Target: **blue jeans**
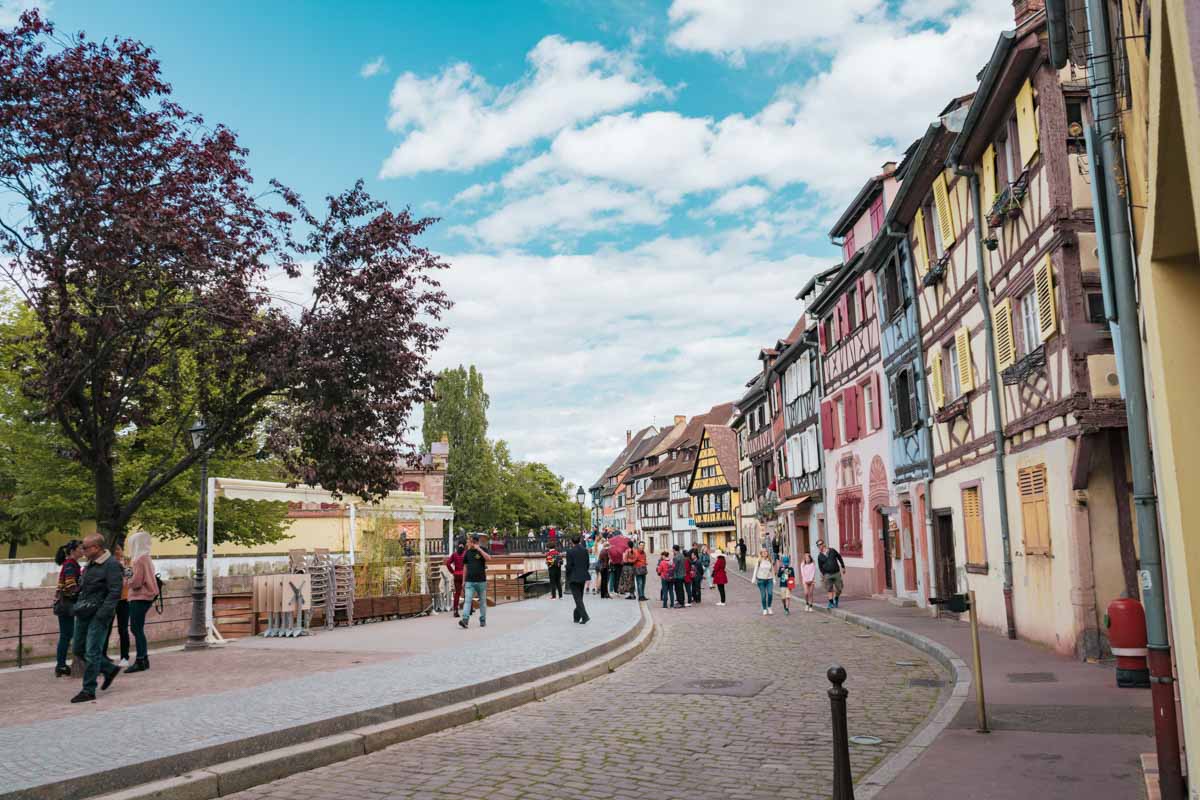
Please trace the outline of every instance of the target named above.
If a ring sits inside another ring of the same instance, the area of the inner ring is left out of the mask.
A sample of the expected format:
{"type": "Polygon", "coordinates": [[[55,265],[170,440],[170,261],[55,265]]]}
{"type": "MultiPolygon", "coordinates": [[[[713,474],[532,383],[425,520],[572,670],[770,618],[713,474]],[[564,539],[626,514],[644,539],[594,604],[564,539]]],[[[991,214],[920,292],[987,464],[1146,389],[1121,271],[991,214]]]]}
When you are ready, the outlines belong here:
{"type": "Polygon", "coordinates": [[[102,618],[94,616],[87,619],[76,618],[74,634],[74,653],[77,660],[82,659],[87,660],[83,678],[83,691],[95,694],[100,673],[109,674],[120,670],[106,655],[107,644],[112,617],[102,618]]]}
{"type": "Polygon", "coordinates": [[[617,594],[620,576],[622,570],[621,566],[619,566],[614,569],[610,568],[609,579],[609,589],[610,593],[617,594]]]}
{"type": "Polygon", "coordinates": [[[635,575],[636,595],[638,599],[644,598],[645,596],[646,575],[635,575]]]}
{"type": "Polygon", "coordinates": [[[63,616],[58,616],[59,636],[57,644],[56,659],[56,666],[65,668],[67,656],[70,651],[72,643],[74,631],[74,617],[69,615],[63,616]]]}
{"type": "Polygon", "coordinates": [[[464,605],[462,611],[462,620],[469,620],[472,610],[472,602],[475,597],[479,597],[480,607],[480,618],[481,622],[486,622],[486,603],[487,585],[486,581],[475,582],[473,581],[465,581],[464,605]]]}
{"type": "Polygon", "coordinates": [[[763,610],[768,610],[771,606],[773,602],[773,579],[758,579],[757,583],[760,594],[760,598],[763,610]]]}
{"type": "Polygon", "coordinates": [[[153,602],[146,600],[130,600],[129,605],[130,626],[135,642],[137,659],[144,659],[148,657],[148,647],[144,629],[146,616],[153,602]]]}

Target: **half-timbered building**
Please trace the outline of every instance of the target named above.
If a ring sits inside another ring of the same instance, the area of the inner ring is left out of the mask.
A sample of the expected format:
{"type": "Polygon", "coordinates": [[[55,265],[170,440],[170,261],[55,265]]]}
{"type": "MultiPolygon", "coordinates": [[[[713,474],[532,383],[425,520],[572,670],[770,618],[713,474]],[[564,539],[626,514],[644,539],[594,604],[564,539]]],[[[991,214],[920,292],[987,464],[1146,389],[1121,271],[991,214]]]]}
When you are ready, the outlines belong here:
{"type": "Polygon", "coordinates": [[[756,552],[766,538],[765,526],[760,522],[759,513],[766,488],[772,478],[771,449],[772,443],[764,376],[761,372],[747,382],[747,391],[736,404],[736,415],[732,424],[738,448],[738,469],[740,477],[741,501],[737,526],[738,538],[744,538],[751,551],[756,552]]]}
{"type": "Polygon", "coordinates": [[[1048,64],[1043,15],[1034,13],[1001,36],[970,105],[943,118],[947,128],[956,129],[943,161],[947,132],[927,135],[927,152],[904,173],[916,201],[896,221],[907,228],[920,295],[919,316],[931,404],[934,479],[931,500],[938,591],[974,589],[982,622],[1069,652],[1092,655],[1100,650],[1099,614],[1120,592],[1137,589],[1126,461],[1118,429],[1125,423],[1111,339],[1103,318],[1087,168],[1079,124],[1088,114],[1082,75],[1069,80],[1048,64]]]}
{"type": "Polygon", "coordinates": [[[688,490],[691,498],[691,510],[700,543],[729,550],[736,536],[736,518],[739,502],[739,476],[737,472],[737,445],[733,429],[727,426],[708,424],[704,427],[698,454],[691,473],[688,490]]]}
{"type": "Polygon", "coordinates": [[[798,555],[807,552],[816,553],[817,518],[823,511],[823,481],[821,447],[819,436],[819,398],[818,357],[814,327],[810,334],[800,327],[808,320],[804,315],[792,342],[782,349],[772,368],[782,384],[783,414],[783,432],[781,468],[777,481],[780,502],[776,509],[782,520],[789,551],[798,555]]]}

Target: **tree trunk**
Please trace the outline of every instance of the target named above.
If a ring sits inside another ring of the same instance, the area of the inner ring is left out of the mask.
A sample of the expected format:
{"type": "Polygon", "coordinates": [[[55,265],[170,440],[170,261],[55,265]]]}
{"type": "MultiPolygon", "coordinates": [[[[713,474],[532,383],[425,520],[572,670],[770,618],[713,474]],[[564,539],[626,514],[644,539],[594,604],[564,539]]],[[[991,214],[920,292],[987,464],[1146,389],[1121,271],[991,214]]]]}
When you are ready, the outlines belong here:
{"type": "Polygon", "coordinates": [[[106,547],[110,550],[124,538],[124,524],[120,522],[120,507],[116,492],[113,469],[111,463],[106,460],[95,465],[93,472],[95,484],[96,515],[97,531],[104,536],[106,547]]]}
{"type": "Polygon", "coordinates": [[[9,542],[8,555],[8,560],[13,560],[17,558],[17,553],[18,545],[15,538],[9,542]]]}

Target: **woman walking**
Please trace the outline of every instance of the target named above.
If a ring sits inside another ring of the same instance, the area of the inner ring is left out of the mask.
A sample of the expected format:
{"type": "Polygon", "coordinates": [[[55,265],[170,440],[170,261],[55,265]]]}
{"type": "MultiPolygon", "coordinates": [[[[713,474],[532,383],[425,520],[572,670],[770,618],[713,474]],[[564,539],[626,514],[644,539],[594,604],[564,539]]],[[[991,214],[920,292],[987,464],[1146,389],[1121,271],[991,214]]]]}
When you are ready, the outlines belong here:
{"type": "Polygon", "coordinates": [[[636,552],[634,546],[629,546],[623,554],[621,570],[618,582],[618,593],[624,595],[625,599],[634,599],[635,573],[636,552]]]}
{"type": "Polygon", "coordinates": [[[128,540],[131,569],[131,576],[126,582],[129,598],[129,617],[136,650],[136,661],[126,669],[127,674],[149,670],[148,647],[145,632],[145,622],[148,611],[159,592],[157,580],[151,556],[151,536],[142,530],[131,535],[128,540]]]}
{"type": "Polygon", "coordinates": [[[720,600],[716,605],[722,607],[726,605],[726,596],[725,587],[728,581],[726,569],[726,560],[722,551],[718,550],[713,565],[713,581],[719,594],[720,600]]]}
{"type": "Polygon", "coordinates": [[[773,614],[773,585],[775,578],[774,563],[766,547],[760,549],[760,555],[753,572],[753,576],[759,589],[763,615],[773,614]]]}
{"type": "Polygon", "coordinates": [[[704,576],[709,590],[714,589],[712,565],[713,560],[709,548],[707,544],[702,547],[700,558],[701,565],[703,568],[704,576]]]}
{"type": "Polygon", "coordinates": [[[600,569],[600,597],[603,599],[610,597],[609,588],[609,577],[612,566],[610,563],[610,551],[606,541],[602,546],[598,558],[600,569]]]}
{"type": "Polygon", "coordinates": [[[806,609],[809,612],[813,611],[813,601],[815,581],[817,566],[810,553],[806,552],[802,559],[800,570],[801,576],[801,580],[804,586],[806,609]]]}
{"type": "Polygon", "coordinates": [[[120,650],[120,658],[116,665],[120,670],[129,666],[130,640],[130,634],[129,627],[130,621],[128,595],[129,591],[129,583],[132,573],[129,561],[125,554],[122,544],[118,543],[112,548],[112,555],[122,567],[123,580],[120,598],[117,604],[114,616],[109,626],[110,637],[114,624],[118,630],[120,650]]]}
{"type": "Polygon", "coordinates": [[[74,604],[78,594],[81,571],[79,559],[82,555],[81,543],[77,540],[72,539],[58,549],[55,556],[55,562],[60,568],[53,606],[53,611],[58,620],[59,636],[57,643],[55,677],[71,676],[72,671],[66,660],[74,636],[74,604]]]}
{"type": "Polygon", "coordinates": [[[634,574],[637,597],[639,602],[648,600],[645,594],[645,588],[648,570],[648,565],[647,556],[644,542],[639,542],[636,548],[634,566],[634,574]]]}

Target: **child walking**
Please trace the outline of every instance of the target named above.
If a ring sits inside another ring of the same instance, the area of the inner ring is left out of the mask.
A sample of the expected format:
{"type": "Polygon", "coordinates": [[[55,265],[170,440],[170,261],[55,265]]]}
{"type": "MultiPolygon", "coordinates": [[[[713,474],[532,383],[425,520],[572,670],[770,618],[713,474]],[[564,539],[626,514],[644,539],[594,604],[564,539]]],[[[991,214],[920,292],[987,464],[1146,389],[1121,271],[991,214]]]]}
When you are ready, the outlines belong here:
{"type": "Polygon", "coordinates": [[[790,556],[783,555],[781,561],[781,565],[778,570],[779,590],[780,599],[786,615],[790,615],[790,605],[791,593],[795,586],[795,571],[790,565],[790,556]]]}
{"type": "Polygon", "coordinates": [[[801,579],[804,585],[806,609],[809,612],[813,611],[813,601],[815,581],[817,566],[810,553],[806,552],[802,559],[800,571],[801,571],[801,579]]]}

